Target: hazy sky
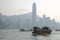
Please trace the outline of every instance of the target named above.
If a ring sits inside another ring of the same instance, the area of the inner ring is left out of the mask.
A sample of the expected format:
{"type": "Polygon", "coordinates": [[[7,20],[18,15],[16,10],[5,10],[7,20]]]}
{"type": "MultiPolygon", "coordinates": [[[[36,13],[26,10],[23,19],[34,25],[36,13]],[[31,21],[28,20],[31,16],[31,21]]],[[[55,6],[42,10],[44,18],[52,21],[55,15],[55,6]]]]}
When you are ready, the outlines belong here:
{"type": "Polygon", "coordinates": [[[47,17],[50,17],[56,19],[57,22],[60,21],[60,0],[0,0],[0,12],[2,12],[2,14],[7,15],[13,15],[25,13],[33,11],[32,10],[32,6],[33,2],[36,2],[37,6],[37,13],[40,17],[44,14],[46,14],[47,17]]]}

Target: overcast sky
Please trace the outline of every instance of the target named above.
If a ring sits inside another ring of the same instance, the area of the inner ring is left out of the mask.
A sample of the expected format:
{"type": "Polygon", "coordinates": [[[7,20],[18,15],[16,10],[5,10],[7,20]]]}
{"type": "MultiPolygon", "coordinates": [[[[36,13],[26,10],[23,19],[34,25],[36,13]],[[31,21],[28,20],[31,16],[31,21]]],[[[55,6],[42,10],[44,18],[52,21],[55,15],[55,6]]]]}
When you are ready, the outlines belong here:
{"type": "Polygon", "coordinates": [[[37,6],[37,15],[41,17],[44,13],[47,17],[51,17],[53,19],[54,18],[57,22],[60,21],[60,0],[0,0],[0,12],[5,15],[15,15],[20,14],[27,13],[32,11],[32,6],[33,2],[36,2],[37,6]]]}

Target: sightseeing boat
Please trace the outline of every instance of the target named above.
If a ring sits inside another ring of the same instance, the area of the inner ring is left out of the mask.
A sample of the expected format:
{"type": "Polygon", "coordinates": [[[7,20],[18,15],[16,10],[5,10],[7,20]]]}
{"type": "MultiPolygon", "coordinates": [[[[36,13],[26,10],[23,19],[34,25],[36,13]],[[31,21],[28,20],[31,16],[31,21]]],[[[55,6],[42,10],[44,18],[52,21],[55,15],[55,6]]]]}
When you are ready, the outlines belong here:
{"type": "Polygon", "coordinates": [[[51,34],[52,30],[47,27],[43,27],[42,29],[38,27],[33,27],[33,30],[32,34],[35,35],[44,35],[51,34]]]}

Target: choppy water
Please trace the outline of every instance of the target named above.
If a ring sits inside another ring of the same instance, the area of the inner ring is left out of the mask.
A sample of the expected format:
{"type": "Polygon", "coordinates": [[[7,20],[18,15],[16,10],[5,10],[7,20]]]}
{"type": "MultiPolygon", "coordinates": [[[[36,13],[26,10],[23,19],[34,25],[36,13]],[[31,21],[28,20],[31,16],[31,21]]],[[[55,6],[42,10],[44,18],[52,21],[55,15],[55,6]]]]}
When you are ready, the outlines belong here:
{"type": "Polygon", "coordinates": [[[60,40],[60,31],[53,31],[51,35],[45,36],[32,36],[32,33],[30,32],[19,32],[19,30],[0,30],[0,40],[60,40]]]}

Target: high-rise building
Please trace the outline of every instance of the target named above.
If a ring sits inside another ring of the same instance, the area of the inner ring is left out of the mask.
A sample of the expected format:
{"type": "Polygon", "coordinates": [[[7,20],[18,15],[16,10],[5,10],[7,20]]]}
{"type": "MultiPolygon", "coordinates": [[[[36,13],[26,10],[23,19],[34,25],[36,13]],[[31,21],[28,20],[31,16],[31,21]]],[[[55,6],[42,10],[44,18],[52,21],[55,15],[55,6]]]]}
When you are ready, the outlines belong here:
{"type": "Polygon", "coordinates": [[[32,12],[32,27],[37,26],[36,21],[36,3],[33,3],[32,12]]]}

